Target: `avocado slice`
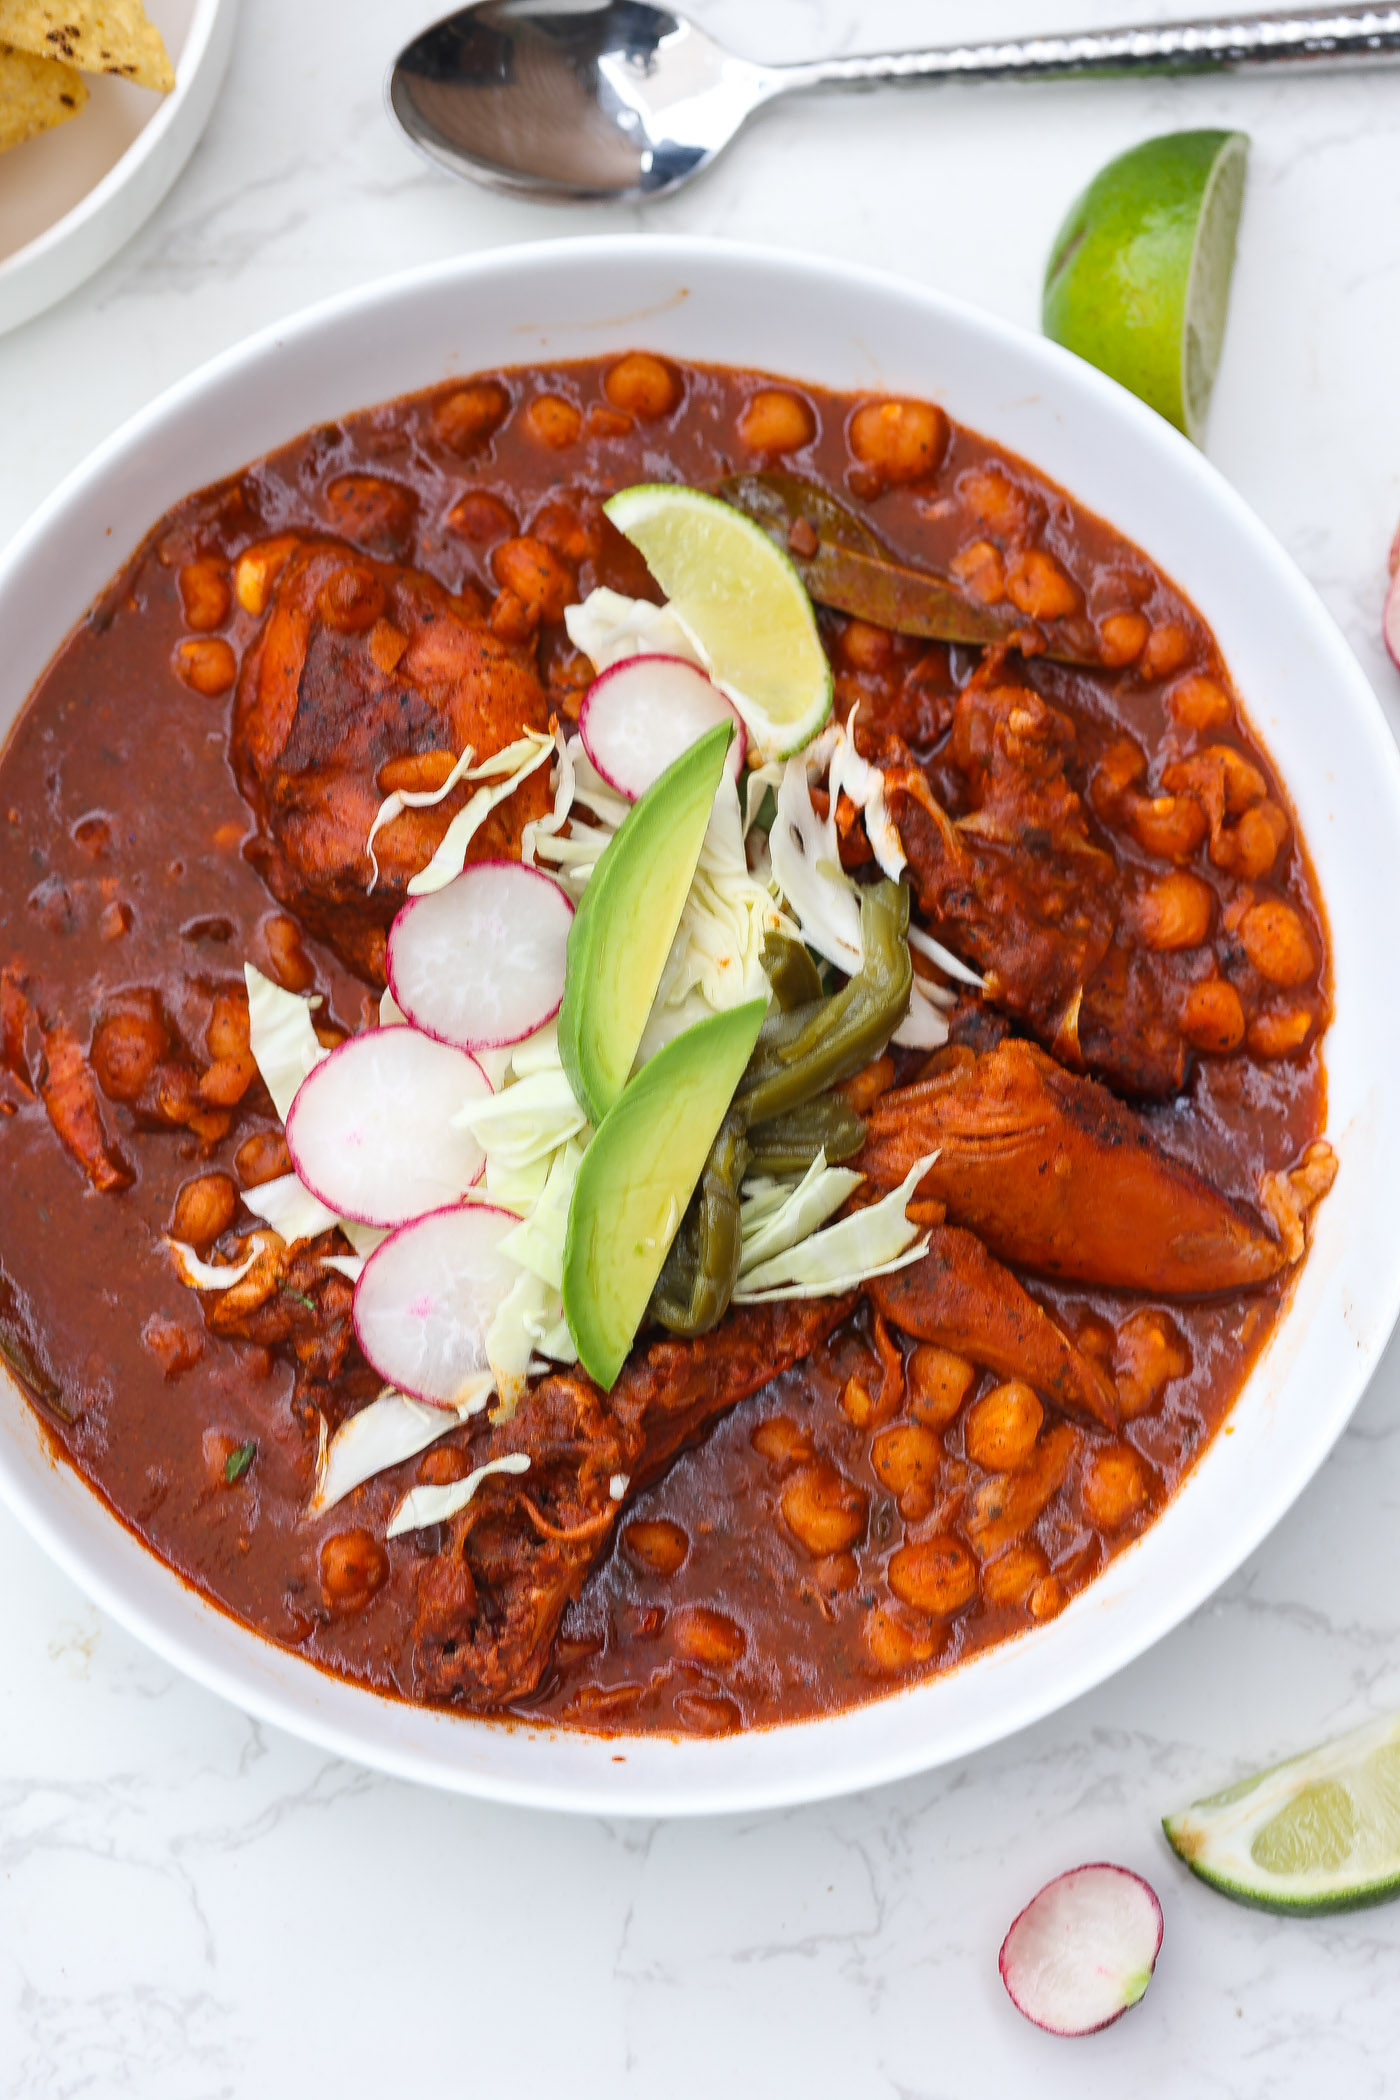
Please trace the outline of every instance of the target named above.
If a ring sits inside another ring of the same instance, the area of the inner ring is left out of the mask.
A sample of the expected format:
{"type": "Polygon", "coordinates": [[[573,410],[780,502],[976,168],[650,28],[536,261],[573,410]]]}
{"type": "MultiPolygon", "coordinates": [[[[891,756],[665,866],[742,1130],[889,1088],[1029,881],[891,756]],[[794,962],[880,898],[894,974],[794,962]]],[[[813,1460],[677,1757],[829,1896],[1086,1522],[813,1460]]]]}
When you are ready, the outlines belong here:
{"type": "Polygon", "coordinates": [[[564,1069],[576,1097],[595,1125],[601,1125],[626,1085],[693,878],[734,727],[723,722],[705,733],[662,773],[632,809],[598,861],[572,923],[567,946],[565,991],[558,1024],[558,1042],[564,1069]]]}
{"type": "Polygon", "coordinates": [[[611,1389],[626,1358],[668,1252],[753,1049],[767,1008],[762,999],[710,1016],[683,1032],[652,1057],[626,1086],[585,1152],[572,1198],[566,1232],[562,1286],[565,1317],[585,1368],[604,1390],[611,1389]]]}

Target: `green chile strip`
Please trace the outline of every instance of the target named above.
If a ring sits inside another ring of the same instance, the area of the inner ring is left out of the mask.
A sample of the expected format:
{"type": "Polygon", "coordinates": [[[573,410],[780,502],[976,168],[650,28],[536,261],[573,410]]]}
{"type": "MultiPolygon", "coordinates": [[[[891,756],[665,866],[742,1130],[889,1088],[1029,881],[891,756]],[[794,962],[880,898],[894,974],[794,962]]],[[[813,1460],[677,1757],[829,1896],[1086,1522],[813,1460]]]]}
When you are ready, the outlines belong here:
{"type": "Polygon", "coordinates": [[[880,1055],[908,1009],[913,974],[907,942],[909,892],[902,884],[885,881],[861,891],[862,969],[830,998],[801,998],[784,1009],[784,999],[818,981],[812,959],[790,942],[765,946],[765,963],[772,973],[776,997],[733,1105],[724,1121],[650,1300],[651,1315],[673,1332],[689,1338],[712,1330],[727,1309],[741,1258],[739,1186],[750,1164],[776,1173],[806,1170],[821,1150],[832,1164],[855,1154],[864,1138],[864,1123],[831,1089],[880,1055]]]}
{"type": "Polygon", "coordinates": [[[769,1120],[749,1131],[750,1169],[764,1173],[781,1175],[805,1172],[821,1152],[830,1166],[854,1157],[865,1141],[865,1123],[838,1093],[825,1093],[795,1109],[769,1120]]]}
{"type": "Polygon", "coordinates": [[[650,1313],[672,1332],[687,1338],[703,1335],[715,1327],[727,1309],[738,1275],[741,1252],[741,1218],[739,1188],[750,1159],[742,1117],[730,1110],[717,1134],[698,1187],[669,1251],[650,1301],[650,1313]]]}
{"type": "Polygon", "coordinates": [[[881,1054],[908,1011],[913,976],[908,946],[909,893],[905,885],[887,880],[860,890],[863,966],[837,994],[768,1015],[735,1100],[751,1129],[798,1108],[854,1074],[881,1054]]]}

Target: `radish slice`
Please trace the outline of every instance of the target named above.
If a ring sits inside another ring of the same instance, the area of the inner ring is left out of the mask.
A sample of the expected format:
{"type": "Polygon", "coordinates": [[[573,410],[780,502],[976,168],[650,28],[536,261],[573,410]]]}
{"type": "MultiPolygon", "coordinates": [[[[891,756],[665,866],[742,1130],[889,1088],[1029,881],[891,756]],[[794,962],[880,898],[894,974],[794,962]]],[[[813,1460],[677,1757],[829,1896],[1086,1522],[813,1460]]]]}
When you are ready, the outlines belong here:
{"type": "Polygon", "coordinates": [[[1095,1863],[1069,1871],[1047,1884],[1015,1920],[1000,1950],[999,1967],[1004,1984],[1019,2012],[1050,2033],[1068,2037],[1090,2034],[1114,2022],[1146,1993],[1163,1939],[1163,1913],[1153,1889],[1137,1874],[1113,1864],[1095,1863]]]}
{"type": "Polygon", "coordinates": [[[1400,568],[1397,568],[1390,583],[1385,602],[1383,616],[1383,636],[1388,653],[1396,666],[1400,669],[1400,568]]]}
{"type": "Polygon", "coordinates": [[[462,1051],[436,1042],[412,1027],[370,1030],[343,1043],[302,1082],[288,1113],[286,1135],[295,1170],[306,1187],[339,1216],[372,1226],[396,1226],[457,1199],[481,1176],[485,1154],[470,1132],[453,1126],[458,1110],[491,1091],[478,1065],[462,1051]]]}
{"type": "Polygon", "coordinates": [[[638,800],[666,768],[709,729],[726,720],[734,723],[736,731],[725,766],[736,783],[743,768],[747,736],[736,710],[702,670],[681,658],[661,655],[631,656],[602,673],[587,691],[580,710],[579,731],[590,761],[606,782],[630,801],[638,800]]]}
{"type": "Polygon", "coordinates": [[[391,1235],[369,1260],[355,1290],[354,1319],[357,1338],[366,1358],[385,1380],[407,1396],[438,1406],[465,1407],[489,1377],[486,1335],[497,1310],[523,1271],[502,1248],[502,1242],[520,1224],[517,1215],[475,1202],[440,1210],[418,1219],[391,1235]]]}
{"type": "Polygon", "coordinates": [[[445,887],[407,902],[397,915],[388,936],[387,966],[393,1000],[414,1026],[438,1041],[467,1050],[501,1049],[534,1033],[559,1011],[564,991],[566,949],[574,908],[557,884],[541,871],[513,861],[474,862],[445,887]]]}

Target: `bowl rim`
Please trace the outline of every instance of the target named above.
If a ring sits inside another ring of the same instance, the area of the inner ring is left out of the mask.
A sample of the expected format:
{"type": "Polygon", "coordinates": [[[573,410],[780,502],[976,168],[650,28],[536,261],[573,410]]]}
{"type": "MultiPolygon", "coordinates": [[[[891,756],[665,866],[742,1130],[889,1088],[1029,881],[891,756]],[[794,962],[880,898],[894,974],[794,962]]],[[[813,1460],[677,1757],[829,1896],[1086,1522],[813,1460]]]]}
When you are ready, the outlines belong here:
{"type": "MultiPolygon", "coordinates": [[[[277,1648],[206,1600],[125,1530],[64,1459],[47,1459],[102,1516],[94,1527],[68,1525],[41,1465],[18,1463],[0,1435],[0,1496],[62,1568],[105,1609],[174,1666],[244,1710],[330,1750],[395,1775],[503,1802],[614,1816],[724,1813],[793,1805],[898,1780],[988,1746],[1070,1703],[1137,1658],[1205,1601],[1273,1529],[1323,1463],[1365,1390],[1400,1312],[1400,1220],[1365,1328],[1316,1409],[1295,1431],[1273,1483],[1217,1553],[1165,1594],[1137,1594],[1123,1570],[1144,1564],[1144,1551],[1202,1475],[1196,1465],[1163,1515],[1052,1623],[990,1649],[950,1672],[824,1719],[774,1726],[711,1742],[650,1737],[592,1737],[526,1722],[481,1722],[381,1697],[277,1648]],[[945,1726],[936,1740],[878,1741],[880,1730],[852,1725],[898,1707],[911,1712],[972,1671],[995,1684],[1007,1671],[1041,1681],[1038,1690],[1011,1689],[998,1721],[945,1726]],[[1054,1655],[1059,1630],[1092,1614],[1105,1619],[1098,1655],[1073,1671],[1019,1667],[1032,1650],[1054,1655]],[[527,1746],[565,1743],[567,1765],[577,1745],[590,1745],[595,1769],[556,1779],[527,1746]],[[788,1769],[762,1746],[820,1736],[831,1753],[788,1769]],[[464,1751],[468,1737],[524,1745],[516,1765],[464,1751]],[[141,1580],[119,1553],[111,1575],[113,1529],[160,1581],[141,1580]],[[421,1719],[403,1738],[366,1717],[372,1708],[421,1719]],[[196,1611],[171,1611],[163,1585],[176,1587],[196,1611]]],[[[422,266],[334,295],[218,354],[138,411],[68,475],[0,554],[0,611],[29,560],[107,482],[120,500],[121,468],[182,411],[263,364],[291,351],[390,303],[449,294],[487,278],[531,287],[577,270],[666,271],[684,280],[712,271],[741,283],[787,275],[838,298],[862,291],[908,304],[935,323],[1042,371],[1052,386],[1161,456],[1180,483],[1215,512],[1261,573],[1287,593],[1348,698],[1344,713],[1363,742],[1365,763],[1400,832],[1400,756],[1374,692],[1320,598],[1241,497],[1188,441],[1110,380],[1055,345],[958,300],[887,272],[771,247],[673,236],[607,235],[530,243],[422,266]]],[[[1286,1385],[1297,1350],[1292,1302],[1234,1406],[1261,1381],[1286,1385]]],[[[646,318],[640,311],[599,330],[598,352],[646,318]]],[[[3,1371],[0,1381],[43,1441],[34,1412],[3,1371]]],[[[334,416],[372,404],[330,402],[334,416]]],[[[1245,696],[1253,723],[1263,712],[1245,696]]],[[[1315,861],[1322,842],[1308,830],[1315,861]]]]}

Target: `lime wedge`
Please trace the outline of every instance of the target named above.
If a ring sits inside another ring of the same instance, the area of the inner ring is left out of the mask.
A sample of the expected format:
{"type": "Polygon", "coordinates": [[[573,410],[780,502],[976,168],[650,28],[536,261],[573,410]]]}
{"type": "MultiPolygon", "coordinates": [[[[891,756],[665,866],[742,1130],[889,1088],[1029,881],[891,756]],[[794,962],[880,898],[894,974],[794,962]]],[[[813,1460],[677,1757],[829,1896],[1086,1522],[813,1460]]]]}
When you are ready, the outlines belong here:
{"type": "Polygon", "coordinates": [[[1044,285],[1042,315],[1044,332],[1126,386],[1200,444],[1223,341],[1249,144],[1244,133],[1199,129],[1148,140],[1107,164],[1072,206],[1053,245],[1044,285]]]}
{"type": "Polygon", "coordinates": [[[825,723],[832,706],[832,680],[810,600],[792,562],[752,520],[716,498],[682,486],[647,484],[620,491],[604,507],[609,520],[637,547],[714,680],[738,710],[761,761],[782,758],[802,748],[825,723]]]}
{"type": "Polygon", "coordinates": [[[1391,1716],[1275,1766],[1163,1820],[1168,1840],[1191,1871],[1229,1897],[1261,1908],[1300,1914],[1359,1908],[1400,1895],[1400,1716],[1391,1716]]]}

